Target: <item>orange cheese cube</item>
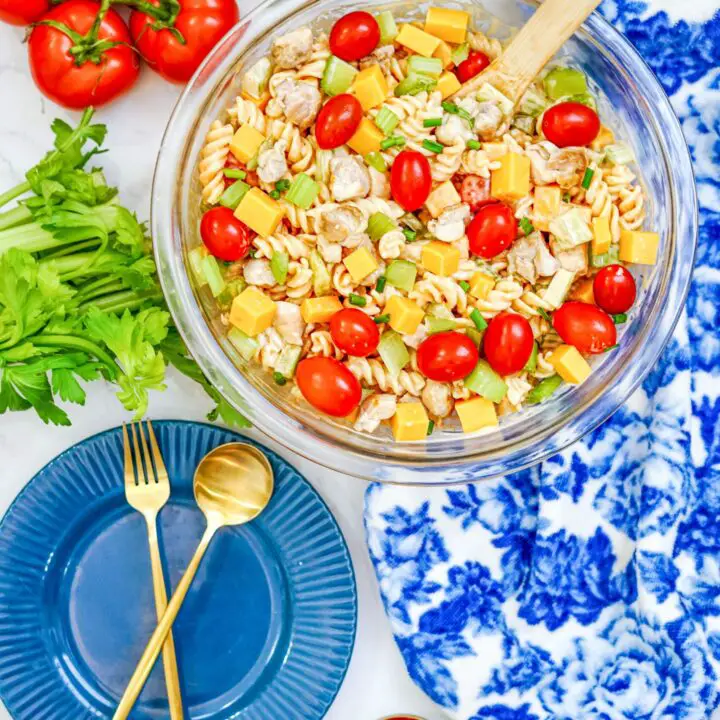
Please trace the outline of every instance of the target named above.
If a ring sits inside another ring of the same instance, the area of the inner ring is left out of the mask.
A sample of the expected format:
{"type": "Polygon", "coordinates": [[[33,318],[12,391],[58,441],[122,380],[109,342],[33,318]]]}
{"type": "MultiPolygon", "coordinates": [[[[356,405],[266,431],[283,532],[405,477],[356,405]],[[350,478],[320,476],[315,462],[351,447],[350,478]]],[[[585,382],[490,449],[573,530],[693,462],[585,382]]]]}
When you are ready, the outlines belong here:
{"type": "Polygon", "coordinates": [[[398,403],[395,415],[391,419],[391,426],[394,438],[398,442],[424,440],[427,435],[429,424],[429,419],[424,406],[421,402],[398,403]]]}
{"type": "Polygon", "coordinates": [[[274,301],[263,292],[254,286],[249,286],[233,300],[229,319],[231,324],[252,338],[269,328],[273,321],[276,309],[274,301]]]}
{"type": "Polygon", "coordinates": [[[321,296],[323,297],[307,298],[301,303],[301,312],[303,319],[306,323],[323,323],[328,322],[335,313],[343,309],[342,303],[337,296],[321,296]]]}
{"type": "Polygon", "coordinates": [[[497,413],[493,402],[483,397],[476,397],[468,400],[457,402],[455,408],[461,423],[464,433],[471,433],[487,427],[493,427],[498,425],[497,413]]]}
{"type": "Polygon", "coordinates": [[[549,223],[559,212],[561,204],[562,192],[561,188],[556,185],[548,185],[546,186],[537,186],[534,191],[533,224],[538,229],[547,232],[549,231],[549,223]]]}
{"type": "Polygon", "coordinates": [[[475,298],[483,300],[487,298],[490,292],[495,287],[495,278],[478,270],[472,277],[470,281],[470,288],[469,293],[475,298]]]}
{"type": "Polygon", "coordinates": [[[585,359],[575,347],[570,345],[561,345],[549,356],[548,360],[562,378],[562,379],[571,384],[581,384],[591,373],[591,368],[585,359]]]}
{"type": "Polygon", "coordinates": [[[430,7],[426,17],[425,28],[425,32],[450,43],[461,44],[465,42],[470,19],[469,13],[463,11],[446,8],[430,7]]]}
{"type": "Polygon", "coordinates": [[[598,152],[608,146],[615,143],[615,137],[613,132],[607,127],[603,125],[595,139],[591,142],[591,147],[593,151],[598,152]]]}
{"type": "Polygon", "coordinates": [[[623,230],[621,233],[619,251],[619,259],[624,262],[642,264],[653,265],[656,263],[659,246],[659,237],[658,233],[637,231],[623,230]]]}
{"type": "Polygon", "coordinates": [[[592,224],[592,231],[593,235],[591,243],[591,250],[594,255],[600,255],[608,252],[611,244],[611,234],[609,216],[593,217],[592,224]]]}
{"type": "Polygon", "coordinates": [[[235,133],[230,144],[230,150],[237,160],[243,163],[249,162],[257,153],[259,148],[265,140],[265,136],[255,128],[248,124],[243,124],[235,133]]]}
{"type": "Polygon", "coordinates": [[[348,142],[348,146],[360,155],[364,156],[371,152],[379,152],[381,143],[385,137],[383,133],[372,121],[365,117],[363,117],[356,132],[348,142]]]}
{"type": "Polygon", "coordinates": [[[444,100],[453,95],[462,87],[460,81],[454,73],[450,72],[445,72],[440,77],[435,89],[441,93],[443,100],[444,100]]]}
{"type": "Polygon", "coordinates": [[[361,247],[356,250],[345,258],[343,262],[355,283],[359,283],[366,277],[376,270],[379,265],[367,248],[361,247]]]}
{"type": "Polygon", "coordinates": [[[440,43],[440,39],[410,24],[403,24],[395,41],[399,44],[424,57],[432,57],[440,43]]]}
{"type": "Polygon", "coordinates": [[[517,201],[530,193],[530,159],[525,156],[510,152],[500,158],[501,167],[492,171],[491,180],[491,196],[503,200],[517,201]]]}
{"type": "Polygon", "coordinates": [[[284,215],[282,206],[268,195],[258,188],[251,188],[245,195],[234,212],[235,216],[262,237],[267,237],[274,234],[284,215]]]}
{"type": "Polygon", "coordinates": [[[422,250],[422,264],[425,269],[437,275],[446,277],[451,275],[458,270],[460,259],[460,252],[458,248],[443,242],[437,241],[432,241],[424,246],[422,250]]]}
{"type": "Polygon", "coordinates": [[[433,55],[433,57],[440,59],[442,63],[444,69],[449,67],[452,63],[452,51],[449,45],[442,40],[437,49],[433,55]]]}
{"type": "Polygon", "coordinates": [[[352,91],[360,103],[365,112],[380,105],[386,100],[389,91],[387,81],[379,65],[372,65],[358,73],[353,83],[352,91]]]}
{"type": "Polygon", "coordinates": [[[390,316],[389,323],[390,327],[398,333],[412,335],[417,329],[424,317],[424,311],[413,301],[401,296],[393,295],[387,302],[384,313],[390,316]]]}

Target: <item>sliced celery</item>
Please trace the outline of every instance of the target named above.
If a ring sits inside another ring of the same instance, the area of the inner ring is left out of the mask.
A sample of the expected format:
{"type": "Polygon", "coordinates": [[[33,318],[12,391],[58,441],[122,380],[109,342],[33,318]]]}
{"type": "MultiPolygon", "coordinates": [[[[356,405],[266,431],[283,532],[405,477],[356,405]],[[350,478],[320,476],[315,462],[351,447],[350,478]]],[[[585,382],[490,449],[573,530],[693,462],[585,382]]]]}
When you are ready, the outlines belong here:
{"type": "Polygon", "coordinates": [[[243,278],[237,278],[227,283],[225,288],[221,294],[217,298],[219,305],[224,309],[229,309],[235,297],[241,293],[247,286],[247,284],[243,278]]]}
{"type": "Polygon", "coordinates": [[[377,20],[380,31],[380,45],[386,45],[392,42],[397,36],[399,32],[395,19],[391,11],[387,10],[378,15],[377,20]]]}
{"type": "Polygon", "coordinates": [[[453,49],[451,55],[452,62],[457,66],[464,62],[468,58],[470,49],[468,43],[465,43],[453,49]]]}
{"type": "Polygon", "coordinates": [[[605,159],[612,164],[628,164],[633,162],[635,158],[631,149],[624,143],[616,143],[606,147],[605,154],[605,159]]]}
{"type": "Polygon", "coordinates": [[[448,320],[454,319],[454,316],[451,310],[444,305],[440,303],[432,303],[427,306],[426,311],[427,315],[448,320]]]}
{"type": "Polygon", "coordinates": [[[235,210],[238,206],[245,195],[250,190],[250,186],[242,180],[238,180],[226,189],[220,197],[219,202],[222,206],[235,210]]]}
{"type": "Polygon", "coordinates": [[[555,237],[557,244],[561,249],[566,250],[591,241],[593,236],[591,229],[585,221],[582,212],[579,208],[573,208],[567,212],[553,219],[550,224],[550,231],[555,237]]]}
{"type": "Polygon", "coordinates": [[[556,67],[550,71],[544,79],[543,83],[546,94],[552,99],[556,100],[562,97],[570,95],[578,95],[586,93],[587,89],[587,83],[585,75],[581,72],[575,69],[566,67],[556,67]]]}
{"type": "Polygon", "coordinates": [[[507,385],[500,376],[491,367],[487,361],[480,359],[474,370],[465,378],[464,383],[467,388],[495,403],[501,402],[507,393],[507,385]]]}
{"type": "Polygon", "coordinates": [[[272,71],[272,67],[270,59],[266,57],[261,59],[257,62],[244,74],[242,82],[242,88],[247,94],[256,99],[260,100],[267,88],[272,71]]]}
{"type": "Polygon", "coordinates": [[[387,165],[385,160],[382,155],[378,152],[372,152],[365,155],[365,160],[368,165],[378,171],[383,173],[387,172],[387,165]]]}
{"type": "Polygon", "coordinates": [[[537,117],[548,107],[548,99],[544,94],[531,87],[523,96],[518,107],[518,112],[533,117],[537,117]]]}
{"type": "Polygon", "coordinates": [[[289,263],[289,257],[287,253],[283,252],[274,252],[270,262],[270,268],[277,283],[283,285],[287,278],[289,263]]]}
{"type": "Polygon", "coordinates": [[[392,219],[383,213],[377,212],[369,217],[367,231],[372,241],[376,241],[383,237],[387,233],[396,229],[396,226],[392,219]]]}
{"type": "Polygon", "coordinates": [[[410,361],[410,355],[400,335],[393,331],[388,331],[382,334],[378,347],[378,352],[383,362],[392,375],[397,375],[410,361]]]}
{"type": "Polygon", "coordinates": [[[228,333],[228,339],[246,361],[252,360],[259,347],[259,342],[246,334],[234,326],[228,333]]]}
{"type": "Polygon", "coordinates": [[[430,335],[455,329],[457,325],[456,321],[440,317],[428,316],[426,319],[426,325],[429,336],[430,335]]]}
{"type": "Polygon", "coordinates": [[[534,373],[537,367],[538,351],[538,346],[536,342],[534,342],[532,351],[530,357],[527,362],[523,369],[524,372],[534,373]]]}
{"type": "Polygon", "coordinates": [[[351,86],[358,71],[351,65],[337,57],[331,55],[328,59],[324,70],[321,82],[321,87],[325,94],[333,96],[347,92],[351,86]]]}
{"type": "Polygon", "coordinates": [[[207,284],[203,271],[203,262],[209,253],[204,245],[201,245],[192,249],[188,254],[188,260],[194,277],[197,283],[201,286],[207,284]]]}
{"type": "Polygon", "coordinates": [[[572,102],[582,104],[587,106],[596,111],[597,111],[597,104],[596,100],[593,95],[587,93],[583,93],[577,95],[565,96],[557,102],[572,102]]]}
{"type": "Polygon", "coordinates": [[[618,246],[611,246],[607,253],[596,255],[590,253],[591,263],[592,267],[599,268],[604,267],[608,265],[617,263],[619,260],[619,250],[618,246]]]}
{"type": "Polygon", "coordinates": [[[482,341],[484,336],[484,332],[480,331],[475,328],[466,328],[465,333],[479,349],[482,345],[482,341]]]}
{"type": "Polygon", "coordinates": [[[388,108],[382,106],[375,119],[375,123],[379,129],[383,132],[385,136],[390,136],[399,123],[401,121],[394,112],[388,108]]]}
{"type": "Polygon", "coordinates": [[[397,288],[409,292],[413,288],[417,274],[417,266],[412,262],[405,260],[396,259],[391,262],[387,269],[385,274],[388,283],[397,288]]]}
{"type": "Polygon", "coordinates": [[[559,375],[554,375],[543,380],[530,391],[525,399],[528,404],[536,404],[548,398],[559,388],[563,381],[559,375]]]}
{"type": "Polygon", "coordinates": [[[304,173],[300,173],[295,178],[286,195],[286,200],[291,203],[305,210],[309,209],[317,197],[320,188],[317,183],[304,173]]]}
{"type": "Polygon", "coordinates": [[[426,75],[422,75],[411,71],[401,83],[397,85],[394,92],[397,97],[405,95],[416,95],[424,91],[430,92],[437,86],[437,79],[426,75]]]}
{"type": "Polygon", "coordinates": [[[443,70],[442,61],[438,58],[428,58],[418,55],[412,55],[410,58],[408,63],[409,71],[437,78],[442,74],[443,70]]]}
{"type": "Polygon", "coordinates": [[[293,377],[302,352],[302,347],[295,345],[286,345],[281,352],[276,362],[274,369],[276,373],[280,373],[284,378],[289,379],[293,377]]]}
{"type": "Polygon", "coordinates": [[[226,284],[218,263],[214,256],[208,255],[202,260],[202,272],[207,282],[214,297],[217,297],[224,291],[226,284]]]}
{"type": "Polygon", "coordinates": [[[313,272],[313,285],[314,291],[317,296],[321,296],[329,293],[331,288],[331,277],[327,268],[322,258],[315,249],[310,254],[309,258],[310,266],[313,272]]]}

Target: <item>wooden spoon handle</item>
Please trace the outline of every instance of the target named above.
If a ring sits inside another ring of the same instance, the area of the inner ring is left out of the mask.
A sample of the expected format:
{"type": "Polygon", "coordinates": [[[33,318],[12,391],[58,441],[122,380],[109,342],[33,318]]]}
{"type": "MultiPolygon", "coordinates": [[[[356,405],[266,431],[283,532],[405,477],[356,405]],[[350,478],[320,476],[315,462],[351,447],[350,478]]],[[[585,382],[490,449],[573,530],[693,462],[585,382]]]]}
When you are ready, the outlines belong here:
{"type": "Polygon", "coordinates": [[[478,91],[485,83],[489,83],[516,104],[544,66],[580,26],[599,4],[601,0],[544,0],[532,17],[521,29],[499,58],[494,61],[487,69],[469,81],[454,95],[457,99],[478,91]]]}

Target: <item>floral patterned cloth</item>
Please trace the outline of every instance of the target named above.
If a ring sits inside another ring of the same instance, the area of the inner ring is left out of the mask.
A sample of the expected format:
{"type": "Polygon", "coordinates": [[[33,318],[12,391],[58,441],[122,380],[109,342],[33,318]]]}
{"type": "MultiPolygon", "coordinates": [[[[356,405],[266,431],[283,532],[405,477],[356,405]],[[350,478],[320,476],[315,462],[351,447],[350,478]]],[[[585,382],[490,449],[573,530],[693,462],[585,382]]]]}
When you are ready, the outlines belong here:
{"type": "Polygon", "coordinates": [[[695,164],[702,210],[698,265],[684,318],[657,368],[623,408],[589,437],[536,468],[495,481],[453,489],[420,490],[374,486],[367,492],[366,534],[388,616],[411,678],[454,718],[496,720],[709,718],[720,705],[720,272],[720,17],[718,0],[604,0],[601,11],[633,42],[661,79],[682,122],[695,164]]]}

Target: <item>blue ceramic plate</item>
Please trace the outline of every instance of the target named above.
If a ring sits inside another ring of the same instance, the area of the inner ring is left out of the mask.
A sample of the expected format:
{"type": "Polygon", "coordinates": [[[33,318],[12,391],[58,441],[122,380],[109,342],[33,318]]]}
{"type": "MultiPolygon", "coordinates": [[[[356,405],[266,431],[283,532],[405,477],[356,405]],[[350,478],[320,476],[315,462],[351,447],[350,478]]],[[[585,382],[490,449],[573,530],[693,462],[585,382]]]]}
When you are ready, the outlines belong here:
{"type": "MultiPolygon", "coordinates": [[[[87,439],[50,462],[22,491],[0,524],[0,697],[16,720],[74,720],[110,717],[156,623],[144,519],[124,502],[121,432],[117,429],[87,439]]],[[[345,542],[329,510],[307,481],[280,457],[260,445],[274,468],[276,487],[270,506],[249,526],[222,529],[211,545],[174,627],[181,682],[188,717],[197,720],[312,720],[323,717],[342,684],[354,642],[357,609],[354,576],[345,542]]],[[[158,422],[154,425],[172,484],[172,498],[159,517],[165,565],[172,587],[177,584],[204,530],[204,518],[193,502],[192,475],[202,456],[217,445],[237,440],[252,442],[218,427],[184,422],[158,422]]],[[[144,720],[168,718],[162,667],[159,661],[130,718],[144,720]]]]}

